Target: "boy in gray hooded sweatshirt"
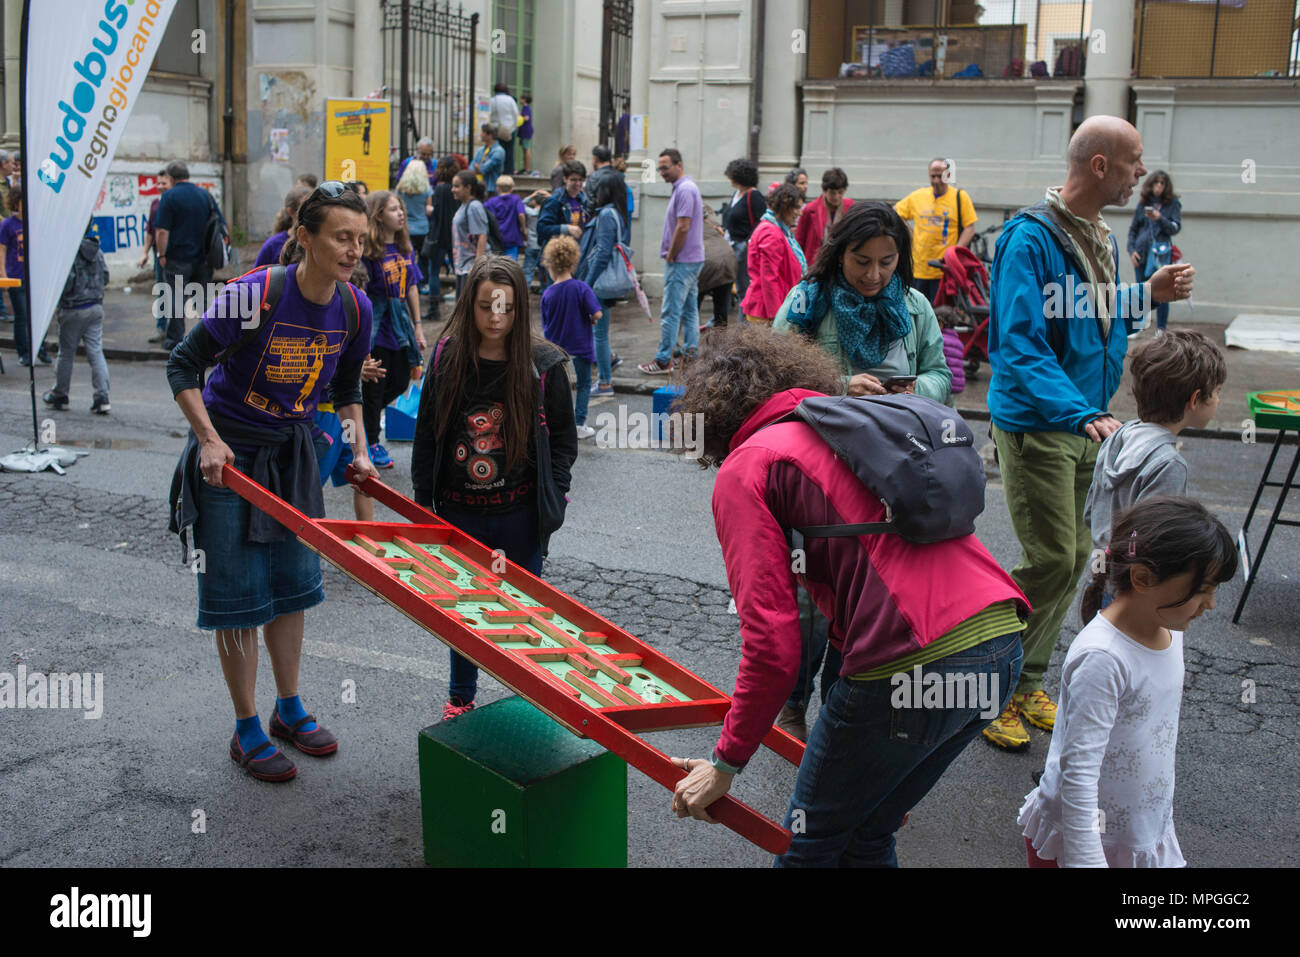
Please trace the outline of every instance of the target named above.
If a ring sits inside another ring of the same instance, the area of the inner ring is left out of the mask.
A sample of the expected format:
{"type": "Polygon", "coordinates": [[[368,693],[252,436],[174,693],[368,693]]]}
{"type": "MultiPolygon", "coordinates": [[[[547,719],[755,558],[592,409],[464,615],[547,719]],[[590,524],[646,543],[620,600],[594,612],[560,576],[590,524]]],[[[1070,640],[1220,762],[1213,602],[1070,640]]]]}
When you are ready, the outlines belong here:
{"type": "Polygon", "coordinates": [[[1189,467],[1177,449],[1177,436],[1186,428],[1204,428],[1212,419],[1218,407],[1220,390],[1226,379],[1226,363],[1220,349],[1200,332],[1174,331],[1147,343],[1130,359],[1130,370],[1139,418],[1126,423],[1104,441],[1100,449],[1084,510],[1096,548],[1108,547],[1113,517],[1143,498],[1159,495],[1186,496],[1189,467]]]}

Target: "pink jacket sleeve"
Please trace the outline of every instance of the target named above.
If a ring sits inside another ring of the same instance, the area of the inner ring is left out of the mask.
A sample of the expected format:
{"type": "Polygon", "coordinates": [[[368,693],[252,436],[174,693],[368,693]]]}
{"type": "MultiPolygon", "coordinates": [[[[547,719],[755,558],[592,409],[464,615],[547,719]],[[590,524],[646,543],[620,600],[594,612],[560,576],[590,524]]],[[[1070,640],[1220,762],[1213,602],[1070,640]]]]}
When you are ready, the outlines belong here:
{"type": "Polygon", "coordinates": [[[716,531],[722,549],[728,580],[740,619],[742,658],[732,698],[716,747],[720,759],[740,766],[748,762],[768,733],[797,680],[802,646],[790,550],[780,526],[765,504],[770,453],[763,449],[741,449],[731,455],[717,477],[712,500],[716,531]]]}

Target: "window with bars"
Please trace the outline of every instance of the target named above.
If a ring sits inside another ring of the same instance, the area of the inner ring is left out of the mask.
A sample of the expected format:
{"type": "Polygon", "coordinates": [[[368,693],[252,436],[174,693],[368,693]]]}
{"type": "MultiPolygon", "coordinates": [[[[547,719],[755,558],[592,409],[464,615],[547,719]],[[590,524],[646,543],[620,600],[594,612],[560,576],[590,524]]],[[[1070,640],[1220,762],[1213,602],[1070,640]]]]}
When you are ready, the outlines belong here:
{"type": "Polygon", "coordinates": [[[493,84],[505,82],[515,97],[532,92],[534,51],[535,0],[493,0],[493,24],[491,38],[493,84]]]}

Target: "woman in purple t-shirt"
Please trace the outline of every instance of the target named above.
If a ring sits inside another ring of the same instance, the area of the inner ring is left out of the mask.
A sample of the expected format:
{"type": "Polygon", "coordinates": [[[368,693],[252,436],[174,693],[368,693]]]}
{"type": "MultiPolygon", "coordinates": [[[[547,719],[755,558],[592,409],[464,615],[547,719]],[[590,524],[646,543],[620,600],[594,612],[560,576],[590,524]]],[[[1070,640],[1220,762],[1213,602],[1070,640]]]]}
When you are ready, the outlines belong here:
{"type": "Polygon", "coordinates": [[[289,532],[227,487],[222,479],[228,463],[313,518],[324,515],[312,424],[317,404],[326,388],[352,440],[353,463],[363,478],[378,475],[368,456],[362,423],[360,373],[370,342],[371,310],[368,298],[346,283],[361,255],[367,225],[363,200],[339,181],[322,183],[300,207],[296,227],[285,246],[286,266],[257,269],[227,284],[204,316],[173,351],[166,370],[173,394],[192,428],[172,482],[172,530],[180,533],[199,588],[198,628],[216,631],[218,653],[237,719],[229,755],[260,781],[286,781],[298,773],[295,764],[269,741],[256,711],[257,628],[261,626],[278,688],[269,731],[310,756],[337,752],[338,740],[306,712],[298,693],[305,610],[324,601],[319,559],[289,532]],[[283,267],[283,288],[270,315],[259,315],[265,285],[283,267]],[[205,386],[203,371],[216,365],[205,386]]]}
{"type": "Polygon", "coordinates": [[[411,380],[418,377],[423,353],[427,346],[422,329],[418,287],[423,278],[407,229],[405,204],[396,192],[376,191],[367,198],[369,222],[364,258],[369,277],[365,290],[374,307],[370,354],[384,370],[382,380],[363,382],[364,421],[371,459],[378,468],[392,468],[394,464],[388,452],[379,442],[381,414],[386,406],[405,392],[411,380]]]}

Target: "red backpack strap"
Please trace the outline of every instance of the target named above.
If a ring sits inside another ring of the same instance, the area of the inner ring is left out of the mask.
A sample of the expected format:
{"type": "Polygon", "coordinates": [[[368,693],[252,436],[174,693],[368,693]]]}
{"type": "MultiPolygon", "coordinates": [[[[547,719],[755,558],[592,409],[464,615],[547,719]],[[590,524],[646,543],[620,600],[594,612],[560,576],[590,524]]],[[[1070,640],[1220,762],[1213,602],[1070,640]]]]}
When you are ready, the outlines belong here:
{"type": "Polygon", "coordinates": [[[282,296],[287,274],[287,267],[279,265],[269,265],[264,267],[257,267],[227,283],[238,281],[261,269],[266,269],[266,274],[262,291],[257,324],[245,331],[241,337],[216,356],[216,363],[224,363],[258,336],[278,304],[282,296]]]}

